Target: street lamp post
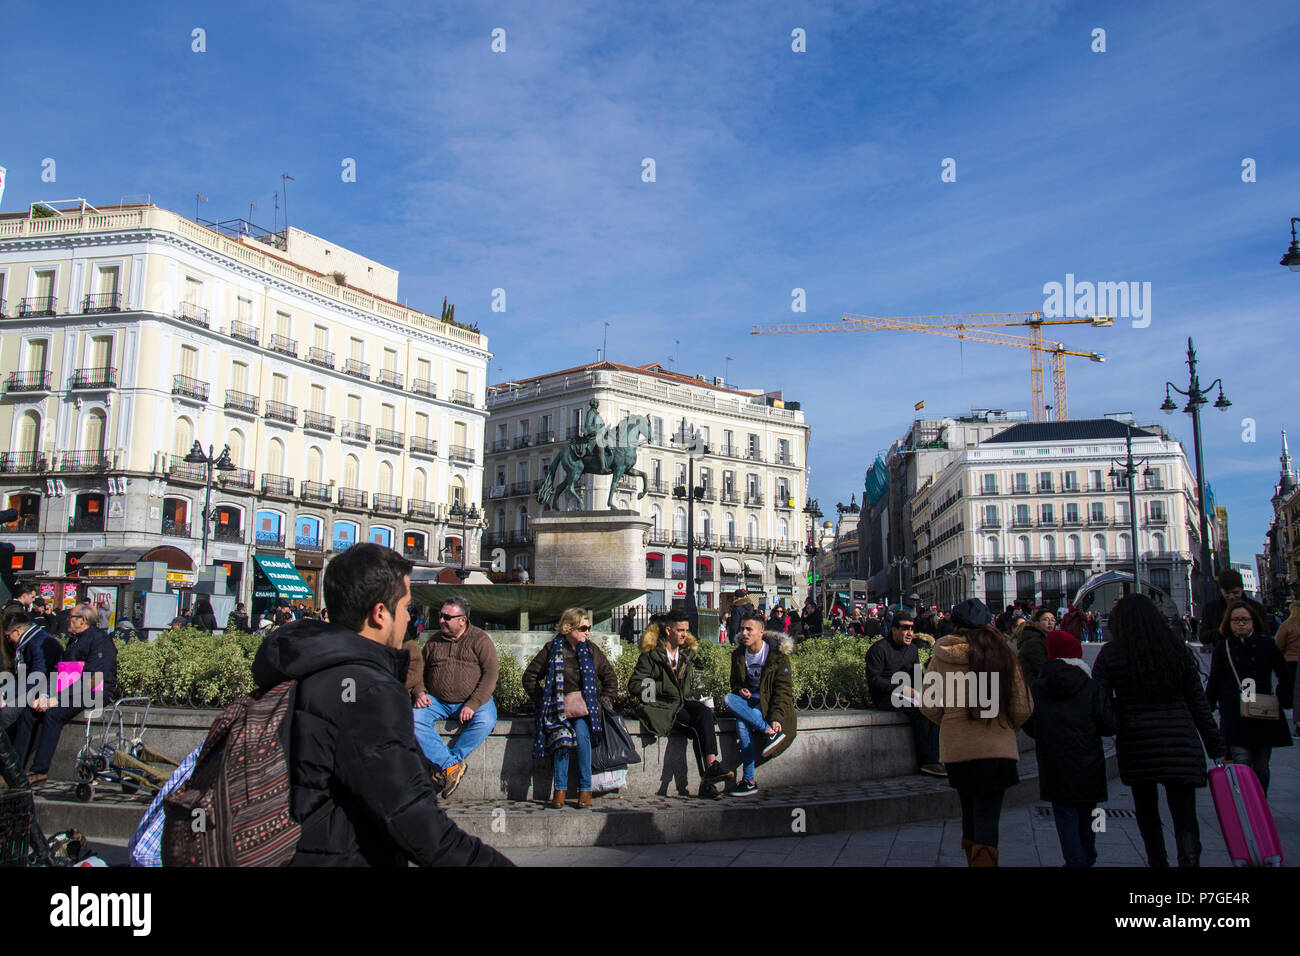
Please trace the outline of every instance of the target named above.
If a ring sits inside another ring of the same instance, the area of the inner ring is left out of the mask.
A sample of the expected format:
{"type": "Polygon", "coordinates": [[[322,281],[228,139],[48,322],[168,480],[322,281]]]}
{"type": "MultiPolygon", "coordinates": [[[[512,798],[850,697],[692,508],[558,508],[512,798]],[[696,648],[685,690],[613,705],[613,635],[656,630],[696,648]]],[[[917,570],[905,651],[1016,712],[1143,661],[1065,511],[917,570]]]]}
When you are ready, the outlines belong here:
{"type": "Polygon", "coordinates": [[[1144,476],[1150,474],[1149,459],[1145,458],[1134,461],[1132,450],[1132,426],[1127,426],[1126,431],[1126,458],[1123,462],[1112,459],[1110,477],[1115,480],[1122,473],[1127,481],[1130,512],[1130,532],[1133,564],[1134,594],[1142,594],[1139,568],[1138,545],[1138,528],[1135,493],[1135,482],[1138,466],[1149,465],[1144,470],[1144,476]]]}
{"type": "Polygon", "coordinates": [[[212,469],[225,472],[238,469],[230,459],[229,446],[225,445],[220,456],[214,458],[212,445],[210,444],[206,456],[199,441],[195,440],[190,451],[183,459],[186,463],[205,465],[205,506],[201,515],[202,525],[202,568],[207,567],[209,525],[211,518],[212,469]]]}
{"type": "Polygon", "coordinates": [[[698,612],[696,600],[695,558],[693,504],[697,497],[702,498],[705,490],[702,486],[697,488],[694,483],[694,460],[697,455],[708,454],[708,445],[700,442],[698,432],[693,428],[688,429],[688,422],[683,417],[678,434],[673,442],[684,447],[688,458],[687,484],[675,486],[673,490],[674,498],[680,500],[685,498],[687,506],[687,526],[686,611],[692,633],[698,633],[698,612]]]}
{"type": "Polygon", "coordinates": [[[467,539],[467,529],[469,521],[477,522],[480,517],[476,505],[471,503],[469,509],[465,509],[458,500],[453,503],[449,513],[453,517],[460,517],[462,521],[461,551],[461,566],[456,572],[462,584],[470,575],[466,565],[467,539]]]}
{"type": "Polygon", "coordinates": [[[823,516],[817,501],[809,497],[803,510],[811,525],[808,543],[805,548],[805,553],[808,559],[810,568],[810,596],[816,603],[817,597],[817,584],[819,576],[817,564],[817,560],[820,550],[816,545],[817,523],[823,516]]]}
{"type": "Polygon", "coordinates": [[[901,605],[903,601],[903,568],[908,560],[903,556],[899,556],[891,559],[890,564],[898,568],[898,599],[897,603],[901,605]]]}
{"type": "Polygon", "coordinates": [[[1291,224],[1292,240],[1287,252],[1279,262],[1279,264],[1287,267],[1292,271],[1300,271],[1300,241],[1297,240],[1296,224],[1300,221],[1300,217],[1294,217],[1290,219],[1291,224]]]}
{"type": "Polygon", "coordinates": [[[1191,414],[1193,422],[1195,463],[1198,500],[1202,578],[1202,609],[1215,599],[1215,587],[1212,569],[1208,529],[1207,500],[1201,439],[1200,408],[1209,401],[1205,393],[1217,386],[1220,391],[1213,407],[1224,410],[1232,404],[1224,397],[1221,379],[1217,379],[1204,388],[1200,385],[1197,373],[1197,358],[1192,340],[1189,336],[1186,362],[1189,369],[1189,388],[1185,391],[1166,381],[1166,397],[1160,408],[1169,415],[1178,410],[1170,395],[1170,390],[1187,397],[1188,401],[1182,412],[1191,414]]]}

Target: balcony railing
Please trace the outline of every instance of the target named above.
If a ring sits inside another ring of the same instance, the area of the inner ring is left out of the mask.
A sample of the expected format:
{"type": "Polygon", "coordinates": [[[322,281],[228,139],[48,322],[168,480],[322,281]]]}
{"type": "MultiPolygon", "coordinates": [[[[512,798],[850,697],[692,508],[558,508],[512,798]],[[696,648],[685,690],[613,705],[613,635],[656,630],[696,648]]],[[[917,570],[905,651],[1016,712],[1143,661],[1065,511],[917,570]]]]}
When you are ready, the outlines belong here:
{"type": "Polygon", "coordinates": [[[111,459],[101,450],[76,450],[62,453],[60,459],[60,470],[64,472],[98,472],[107,471],[111,466],[111,459]]]}
{"type": "Polygon", "coordinates": [[[482,538],[482,548],[489,549],[502,546],[508,544],[508,534],[505,532],[485,532],[482,538]]]}
{"type": "Polygon", "coordinates": [[[751,493],[746,493],[745,500],[745,506],[757,507],[763,505],[763,497],[761,493],[751,493]]]}
{"type": "Polygon", "coordinates": [[[330,489],[327,484],[315,481],[303,480],[300,484],[300,498],[305,501],[311,501],[325,503],[329,503],[331,499],[330,489]]]}
{"type": "Polygon", "coordinates": [[[39,514],[22,514],[9,526],[9,530],[16,533],[29,533],[38,531],[39,527],[39,514]]]}
{"type": "Polygon", "coordinates": [[[169,479],[176,481],[181,481],[199,484],[205,484],[207,479],[206,466],[187,462],[181,459],[175,459],[171,464],[168,473],[169,479]]]}
{"type": "Polygon", "coordinates": [[[373,510],[377,512],[400,513],[402,501],[401,497],[382,493],[375,493],[373,497],[373,510]]]}
{"type": "Polygon", "coordinates": [[[315,411],[308,410],[304,412],[303,428],[333,434],[335,427],[335,421],[334,416],[315,411]]]}
{"type": "Polygon", "coordinates": [[[70,519],[68,527],[69,532],[96,533],[105,531],[105,517],[102,511],[98,513],[78,515],[70,519]]]}
{"type": "Polygon", "coordinates": [[[511,497],[516,496],[526,496],[532,494],[534,487],[533,482],[526,480],[512,483],[509,487],[507,496],[511,497]]]}
{"type": "Polygon", "coordinates": [[[422,517],[426,517],[433,518],[436,514],[436,503],[431,501],[420,499],[408,499],[407,506],[407,511],[408,515],[422,517]]]}
{"type": "Polygon", "coordinates": [[[297,425],[297,407],[285,403],[272,400],[266,400],[265,419],[297,425]]]}
{"type": "Polygon", "coordinates": [[[474,450],[466,446],[452,444],[449,447],[449,456],[451,460],[475,463],[476,459],[474,450]]]}
{"type": "Polygon", "coordinates": [[[222,525],[219,521],[214,525],[213,532],[213,540],[221,542],[242,544],[244,540],[242,526],[238,524],[227,523],[222,525]]]}
{"type": "Polygon", "coordinates": [[[747,460],[757,462],[763,462],[764,460],[760,449],[749,448],[744,451],[744,459],[747,460]]]}
{"type": "Polygon", "coordinates": [[[226,389],[225,409],[232,410],[254,415],[258,412],[259,399],[256,395],[233,389],[226,389]]]}
{"type": "Polygon", "coordinates": [[[455,389],[451,391],[450,400],[454,403],[469,407],[475,407],[473,392],[465,390],[455,389]]]}
{"type": "Polygon", "coordinates": [[[366,509],[368,496],[366,492],[352,488],[338,488],[338,504],[340,507],[356,509],[366,509]]]}
{"type": "Polygon", "coordinates": [[[532,443],[532,439],[531,436],[525,434],[517,436],[514,440],[513,445],[513,449],[520,449],[530,447],[532,443]]]}
{"type": "Polygon", "coordinates": [[[721,493],[721,503],[734,505],[739,504],[739,498],[736,492],[730,489],[723,489],[721,493]]]}
{"type": "Polygon", "coordinates": [[[540,431],[537,437],[537,444],[540,445],[547,444],[558,440],[554,433],[548,430],[540,431]]]}
{"type": "Polygon", "coordinates": [[[436,385],[433,381],[421,378],[416,378],[412,383],[411,391],[416,394],[431,398],[436,398],[436,385]]]}
{"type": "MultiPolygon", "coordinates": [[[[569,425],[566,429],[566,441],[571,441],[579,435],[580,429],[576,426],[569,425]]],[[[661,445],[663,442],[654,442],[661,445]]]]}
{"type": "Polygon", "coordinates": [[[492,453],[497,453],[509,450],[510,444],[509,439],[497,439],[493,441],[490,449],[492,453]]]}
{"type": "Polygon", "coordinates": [[[356,539],[352,537],[337,537],[332,540],[331,550],[336,553],[345,551],[357,543],[356,539]]]}
{"type": "Polygon", "coordinates": [[[1072,516],[1067,514],[1063,520],[1063,526],[1068,527],[1082,526],[1084,522],[1078,514],[1072,516]]]}
{"type": "Polygon", "coordinates": [[[354,421],[345,421],[342,426],[341,433],[342,438],[356,441],[367,442],[371,441],[371,427],[367,424],[354,421]]]}
{"type": "Polygon", "coordinates": [[[1001,528],[1001,523],[1000,519],[995,517],[996,518],[985,518],[981,519],[980,526],[981,530],[996,530],[1001,528]]]}
{"type": "Polygon", "coordinates": [[[787,492],[783,494],[779,492],[774,501],[774,506],[776,510],[784,510],[789,511],[793,509],[794,505],[792,499],[790,499],[787,492]]]}
{"type": "Polygon", "coordinates": [[[760,537],[747,537],[744,540],[743,547],[747,550],[764,550],[766,547],[766,540],[760,537]]]}
{"type": "Polygon", "coordinates": [[[335,357],[334,353],[318,347],[313,346],[308,348],[307,361],[310,363],[333,370],[335,366],[335,357]]]}
{"type": "Polygon", "coordinates": [[[531,531],[526,529],[521,530],[516,530],[509,532],[509,544],[527,544],[531,542],[532,538],[531,531]]]}
{"type": "Polygon", "coordinates": [[[187,522],[178,522],[174,520],[165,518],[162,520],[161,533],[164,535],[173,537],[190,538],[190,524],[187,522]]]}
{"type": "Polygon", "coordinates": [[[53,295],[43,296],[27,297],[20,300],[18,312],[18,318],[54,316],[56,314],[57,298],[53,295]]]}
{"type": "Polygon", "coordinates": [[[255,532],[254,540],[256,547],[261,547],[278,548],[283,549],[285,545],[285,536],[283,532],[278,530],[259,530],[255,532]]]}
{"type": "Polygon", "coordinates": [[[103,367],[99,368],[85,368],[75,370],[69,388],[76,390],[90,390],[109,389],[117,387],[117,369],[112,367],[103,367]]]}
{"type": "Polygon", "coordinates": [[[1168,516],[1163,514],[1158,515],[1148,515],[1145,522],[1150,525],[1166,525],[1168,522],[1168,516]]]}
{"type": "Polygon", "coordinates": [[[316,536],[300,535],[296,535],[294,539],[294,546],[297,551],[322,552],[324,548],[322,539],[316,536]]]}
{"type": "Polygon", "coordinates": [[[980,495],[989,496],[999,495],[999,491],[996,486],[992,487],[985,486],[980,488],[979,493],[980,495]]]}
{"type": "Polygon", "coordinates": [[[659,545],[668,545],[672,544],[673,538],[670,532],[659,529],[652,529],[648,534],[648,540],[650,544],[659,545]]]}
{"type": "Polygon", "coordinates": [[[1012,528],[1030,528],[1034,526],[1034,520],[1029,518],[1014,517],[1012,523],[1012,528]]]}
{"type": "Polygon", "coordinates": [[[656,494],[665,495],[669,493],[669,489],[665,482],[660,479],[647,479],[647,491],[651,494],[656,494]]]}
{"type": "Polygon", "coordinates": [[[209,393],[209,384],[191,376],[176,373],[173,377],[172,394],[194,399],[203,402],[207,401],[209,393]]]}
{"type": "Polygon", "coordinates": [[[193,303],[181,302],[174,313],[175,317],[190,324],[205,328],[209,327],[209,311],[193,303]]]}
{"type": "Polygon", "coordinates": [[[403,446],[404,442],[404,433],[386,428],[377,428],[375,435],[375,444],[380,447],[388,447],[400,450],[403,446]]]}
{"type": "Polygon", "coordinates": [[[437,441],[426,438],[417,436],[412,436],[410,440],[410,451],[414,454],[424,455],[436,457],[438,453],[437,450],[437,441]]]}
{"type": "Polygon", "coordinates": [[[270,350],[296,358],[298,354],[298,344],[295,340],[283,335],[276,334],[272,334],[267,345],[270,350]]]}
{"type": "Polygon", "coordinates": [[[737,458],[741,457],[737,446],[729,444],[722,444],[719,449],[719,454],[725,457],[737,458]]]}
{"type": "Polygon", "coordinates": [[[49,391],[50,372],[42,370],[41,371],[11,372],[8,377],[5,384],[5,391],[11,393],[49,391]]]}
{"type": "Polygon", "coordinates": [[[0,473],[16,473],[33,472],[38,473],[48,470],[48,462],[43,453],[32,451],[24,452],[0,452],[0,473]]]}
{"type": "Polygon", "coordinates": [[[425,546],[420,545],[418,546],[404,546],[402,553],[407,560],[414,561],[423,561],[427,560],[427,550],[425,546]]]}
{"type": "Polygon", "coordinates": [[[218,471],[216,475],[222,486],[229,489],[246,489],[251,490],[254,486],[254,475],[252,469],[240,469],[225,472],[218,471]]]}
{"type": "Polygon", "coordinates": [[[403,385],[403,377],[402,373],[387,369],[381,369],[378,373],[376,381],[380,384],[392,386],[400,389],[403,385]]]}
{"type": "Polygon", "coordinates": [[[112,313],[121,311],[121,294],[116,292],[90,293],[83,298],[83,314],[112,313]]]}
{"type": "Polygon", "coordinates": [[[364,379],[369,380],[370,376],[370,368],[368,364],[356,359],[350,358],[345,360],[342,370],[345,374],[364,379]]]}
{"type": "Polygon", "coordinates": [[[230,336],[234,338],[245,342],[256,346],[259,342],[259,331],[256,326],[236,320],[232,320],[230,324],[230,336]]]}
{"type": "Polygon", "coordinates": [[[262,476],[261,489],[263,495],[292,498],[294,494],[294,479],[284,476],[264,473],[262,476]]]}

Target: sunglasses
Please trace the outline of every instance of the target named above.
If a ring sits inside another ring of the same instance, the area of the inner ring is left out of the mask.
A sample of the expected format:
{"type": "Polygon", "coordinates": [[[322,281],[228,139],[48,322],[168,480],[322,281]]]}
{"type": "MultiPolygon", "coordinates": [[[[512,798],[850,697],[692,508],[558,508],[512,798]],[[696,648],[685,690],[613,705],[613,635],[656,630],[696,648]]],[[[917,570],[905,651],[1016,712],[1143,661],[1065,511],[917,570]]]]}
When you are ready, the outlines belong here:
{"type": "Polygon", "coordinates": [[[578,626],[571,629],[573,630],[587,632],[591,631],[591,625],[585,625],[583,626],[578,626]]]}
{"type": "Polygon", "coordinates": [[[440,614],[439,616],[440,620],[452,620],[464,617],[464,615],[454,615],[440,614]]]}

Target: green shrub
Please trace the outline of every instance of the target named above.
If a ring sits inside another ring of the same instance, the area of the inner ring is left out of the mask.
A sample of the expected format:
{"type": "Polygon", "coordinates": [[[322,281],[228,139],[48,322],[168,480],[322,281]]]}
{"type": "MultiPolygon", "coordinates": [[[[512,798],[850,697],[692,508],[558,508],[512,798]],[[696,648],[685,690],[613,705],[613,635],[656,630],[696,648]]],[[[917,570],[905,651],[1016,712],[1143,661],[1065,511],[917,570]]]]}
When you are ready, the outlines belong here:
{"type": "Polygon", "coordinates": [[[499,667],[497,684],[494,696],[499,712],[510,715],[525,715],[533,711],[533,703],[524,690],[522,682],[523,668],[513,653],[506,652],[499,655],[499,667]]]}
{"type": "Polygon", "coordinates": [[[118,653],[118,687],[120,696],[148,696],[157,704],[205,707],[222,707],[255,688],[250,666],[262,639],[256,635],[234,631],[223,634],[209,634],[194,628],[187,627],[176,631],[163,632],[155,642],[116,642],[118,653]]]}

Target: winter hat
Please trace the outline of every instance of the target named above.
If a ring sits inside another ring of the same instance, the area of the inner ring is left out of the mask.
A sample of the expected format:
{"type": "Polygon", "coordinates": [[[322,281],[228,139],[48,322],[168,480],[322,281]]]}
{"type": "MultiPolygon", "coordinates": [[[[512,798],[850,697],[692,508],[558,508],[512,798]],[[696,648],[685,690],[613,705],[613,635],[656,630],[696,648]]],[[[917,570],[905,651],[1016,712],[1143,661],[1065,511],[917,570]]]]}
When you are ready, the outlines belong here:
{"type": "Polygon", "coordinates": [[[952,610],[953,621],[958,627],[978,628],[993,624],[993,616],[989,610],[982,602],[975,598],[970,598],[954,606],[952,610]]]}
{"type": "Polygon", "coordinates": [[[1082,649],[1080,641],[1068,632],[1061,630],[1053,630],[1047,635],[1046,642],[1048,660],[1076,658],[1082,658],[1082,649]]]}

